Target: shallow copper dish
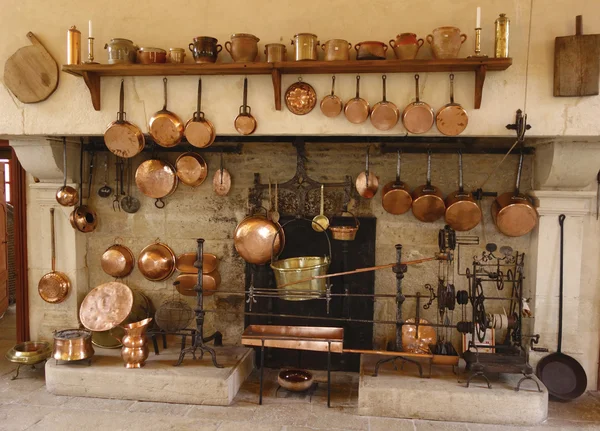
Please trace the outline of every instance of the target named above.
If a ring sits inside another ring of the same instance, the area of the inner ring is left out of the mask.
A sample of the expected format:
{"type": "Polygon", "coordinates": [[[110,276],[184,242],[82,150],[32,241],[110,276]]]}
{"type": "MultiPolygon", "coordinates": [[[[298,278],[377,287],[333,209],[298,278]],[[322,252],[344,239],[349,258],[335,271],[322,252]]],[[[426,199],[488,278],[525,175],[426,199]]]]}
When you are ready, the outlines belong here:
{"type": "Polygon", "coordinates": [[[161,281],[171,276],[175,270],[176,262],[176,258],[174,253],[170,247],[165,244],[158,242],[156,242],[145,247],[140,253],[138,257],[138,268],[144,277],[151,281],[161,281]]]}
{"type": "Polygon", "coordinates": [[[206,162],[198,153],[192,152],[188,152],[179,156],[176,161],[176,170],[177,176],[182,183],[192,187],[196,187],[202,184],[208,175],[208,167],[206,162]]]}
{"type": "Polygon", "coordinates": [[[297,392],[302,392],[308,390],[313,384],[314,378],[313,374],[308,371],[304,370],[296,369],[286,369],[281,371],[278,375],[278,382],[280,386],[290,391],[297,392]]]}
{"type": "Polygon", "coordinates": [[[101,266],[104,272],[110,276],[118,278],[125,277],[133,271],[135,263],[135,259],[131,250],[127,247],[121,244],[113,244],[104,252],[101,258],[101,266]]]}
{"type": "Polygon", "coordinates": [[[84,327],[92,331],[106,331],[111,329],[122,323],[127,317],[131,311],[133,304],[134,298],[132,290],[126,285],[122,283],[113,281],[99,285],[93,289],[87,294],[82,303],[80,308],[79,315],[80,320],[84,327]]]}
{"type": "MultiPolygon", "coordinates": [[[[179,293],[184,296],[196,296],[195,286],[196,286],[198,278],[198,274],[184,273],[179,275],[176,279],[179,283],[176,288],[179,293]]],[[[221,277],[219,271],[216,270],[208,274],[203,274],[202,280],[203,286],[203,296],[211,296],[221,283],[221,277]]]]}
{"type": "MultiPolygon", "coordinates": [[[[179,255],[176,260],[176,269],[183,273],[197,274],[199,269],[195,267],[194,264],[197,259],[197,253],[192,252],[179,255]]],[[[203,269],[202,267],[203,274],[207,274],[213,271],[217,268],[219,261],[215,254],[203,253],[203,269]]]]}
{"type": "Polygon", "coordinates": [[[316,105],[317,101],[317,96],[315,90],[311,85],[301,81],[298,81],[286,89],[285,98],[286,105],[291,112],[296,115],[305,115],[312,111],[316,105]]]}

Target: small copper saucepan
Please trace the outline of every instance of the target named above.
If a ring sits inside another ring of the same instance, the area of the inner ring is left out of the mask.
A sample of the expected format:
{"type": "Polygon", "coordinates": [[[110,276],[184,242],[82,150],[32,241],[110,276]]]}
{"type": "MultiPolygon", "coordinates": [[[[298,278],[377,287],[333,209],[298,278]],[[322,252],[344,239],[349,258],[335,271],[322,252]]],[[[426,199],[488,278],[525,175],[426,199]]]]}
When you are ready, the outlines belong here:
{"type": "Polygon", "coordinates": [[[468,124],[468,116],[466,110],[459,104],[454,102],[454,74],[450,73],[450,102],[442,107],[438,112],[436,116],[436,125],[438,130],[443,134],[449,136],[454,136],[458,135],[464,131],[468,124]]]}
{"type": "Polygon", "coordinates": [[[431,185],[431,153],[428,151],[427,162],[427,180],[426,184],[418,187],[413,191],[412,196],[413,200],[412,209],[414,216],[419,220],[425,222],[433,222],[444,216],[445,210],[445,203],[441,191],[435,186],[431,185]]]}
{"type": "Polygon", "coordinates": [[[64,182],[62,187],[57,191],[56,195],[56,199],[58,203],[62,206],[69,207],[76,205],[79,200],[79,195],[76,189],[70,186],[67,186],[67,152],[66,137],[63,137],[63,172],[64,182]]]}
{"type": "Polygon", "coordinates": [[[257,125],[257,121],[252,115],[250,106],[247,105],[247,100],[248,82],[247,78],[244,78],[243,103],[240,107],[238,116],[235,118],[234,125],[237,131],[242,135],[249,135],[253,133],[256,129],[257,125]]]}
{"type": "Polygon", "coordinates": [[[105,273],[113,277],[118,278],[126,277],[133,271],[135,264],[135,259],[133,253],[127,246],[117,243],[116,243],[107,248],[107,249],[103,254],[101,258],[101,266],[105,273]]]}
{"type": "Polygon", "coordinates": [[[358,124],[365,122],[368,118],[370,113],[370,107],[368,102],[364,99],[360,98],[360,76],[356,76],[356,94],[355,98],[349,100],[346,104],[344,109],[344,113],[346,117],[351,123],[358,124]]]}
{"type": "Polygon", "coordinates": [[[401,155],[399,150],[397,156],[397,162],[396,179],[386,184],[382,190],[382,207],[389,213],[397,215],[404,214],[411,208],[412,202],[412,197],[407,185],[400,180],[401,166],[401,155]]]}
{"type": "Polygon", "coordinates": [[[373,198],[377,192],[379,184],[378,181],[378,177],[369,170],[369,157],[370,147],[368,147],[366,154],[366,166],[365,170],[358,175],[356,179],[355,184],[357,191],[361,197],[368,199],[373,198]]]}
{"type": "Polygon", "coordinates": [[[320,109],[324,115],[331,118],[336,117],[342,112],[343,107],[343,103],[339,97],[335,95],[334,91],[335,87],[335,75],[332,78],[332,84],[331,93],[323,98],[320,104],[320,109]]]}
{"type": "Polygon", "coordinates": [[[462,154],[459,150],[458,156],[459,164],[459,189],[447,196],[446,201],[445,221],[450,227],[457,231],[467,231],[472,229],[480,223],[482,216],[481,210],[470,192],[465,192],[463,186],[462,154]]]}
{"type": "Polygon", "coordinates": [[[181,140],[184,134],[184,125],[181,119],[175,114],[167,109],[167,78],[163,78],[164,90],[164,103],[163,108],[152,116],[149,122],[149,133],[158,145],[168,148],[176,146],[181,140]]]}
{"type": "Polygon", "coordinates": [[[427,103],[420,101],[419,90],[419,75],[415,74],[416,101],[408,105],[404,110],[402,114],[402,120],[405,128],[408,131],[415,134],[420,134],[429,131],[433,125],[434,121],[434,111],[427,103]]]}
{"type": "Polygon", "coordinates": [[[204,113],[201,109],[202,85],[201,79],[198,80],[197,108],[192,117],[185,125],[185,136],[189,143],[194,146],[200,148],[204,148],[210,146],[214,142],[216,135],[213,124],[205,118],[204,113]]]}
{"type": "Polygon", "coordinates": [[[117,120],[109,124],[104,133],[104,141],[108,149],[118,157],[129,158],[133,157],[138,154],[144,149],[145,143],[145,138],[140,128],[126,120],[126,114],[124,111],[124,80],[121,80],[119,103],[119,111],[117,114],[117,120]]]}
{"type": "Polygon", "coordinates": [[[399,111],[395,104],[386,100],[386,75],[382,75],[383,87],[383,100],[374,105],[371,111],[371,122],[376,129],[384,131],[389,130],[395,126],[399,119],[399,111]]]}

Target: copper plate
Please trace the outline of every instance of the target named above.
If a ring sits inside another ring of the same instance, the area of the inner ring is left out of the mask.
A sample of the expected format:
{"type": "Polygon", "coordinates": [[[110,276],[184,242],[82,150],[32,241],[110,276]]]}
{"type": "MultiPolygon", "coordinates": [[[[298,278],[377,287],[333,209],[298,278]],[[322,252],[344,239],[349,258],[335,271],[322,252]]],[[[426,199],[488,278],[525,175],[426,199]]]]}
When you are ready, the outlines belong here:
{"type": "MultiPolygon", "coordinates": [[[[198,274],[198,269],[193,265],[197,259],[197,253],[193,252],[190,252],[179,255],[176,260],[176,269],[183,273],[198,274]]],[[[203,274],[207,274],[213,271],[217,268],[219,261],[215,254],[203,253],[203,274]]]]}
{"type": "Polygon", "coordinates": [[[299,81],[291,85],[286,91],[284,99],[285,99],[286,105],[291,112],[296,115],[305,115],[312,111],[316,105],[317,101],[317,96],[313,87],[307,83],[299,81]]]}
{"type": "Polygon", "coordinates": [[[188,152],[179,156],[176,161],[176,169],[179,180],[183,183],[189,186],[196,187],[202,184],[208,175],[208,167],[206,162],[199,154],[192,152],[188,152]]]}
{"type": "Polygon", "coordinates": [[[161,281],[171,276],[175,270],[176,262],[176,258],[171,248],[165,244],[158,242],[156,242],[145,247],[140,253],[138,257],[138,268],[144,277],[151,281],[161,281]]]}
{"type": "Polygon", "coordinates": [[[155,199],[159,199],[168,196],[176,189],[178,180],[173,166],[167,162],[156,159],[150,159],[140,164],[137,169],[135,175],[136,184],[139,190],[145,195],[155,199]]]}
{"type": "Polygon", "coordinates": [[[109,282],[100,285],[93,289],[87,294],[82,303],[80,308],[79,315],[80,320],[84,327],[92,331],[106,331],[115,327],[124,321],[131,311],[133,304],[133,294],[130,288],[125,284],[118,282],[109,282]]]}

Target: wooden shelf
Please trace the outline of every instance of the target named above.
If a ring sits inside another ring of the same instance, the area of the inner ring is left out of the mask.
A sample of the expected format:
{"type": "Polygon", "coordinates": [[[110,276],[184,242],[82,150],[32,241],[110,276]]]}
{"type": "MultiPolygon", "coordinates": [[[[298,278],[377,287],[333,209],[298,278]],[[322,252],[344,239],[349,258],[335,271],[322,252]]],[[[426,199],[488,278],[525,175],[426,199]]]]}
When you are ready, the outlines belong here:
{"type": "Polygon", "coordinates": [[[277,110],[281,110],[281,74],[347,74],[370,73],[404,73],[427,72],[466,72],[471,71],[475,73],[475,85],[474,108],[480,109],[484,84],[487,71],[500,71],[505,70],[512,65],[512,58],[498,58],[472,57],[467,58],[444,60],[395,60],[341,61],[330,62],[322,61],[312,61],[268,63],[166,64],[143,65],[139,64],[119,64],[115,65],[97,64],[63,65],[62,70],[73,75],[82,77],[89,89],[95,110],[100,110],[100,77],[105,76],[134,76],[229,75],[271,75],[274,89],[275,106],[277,110]]]}

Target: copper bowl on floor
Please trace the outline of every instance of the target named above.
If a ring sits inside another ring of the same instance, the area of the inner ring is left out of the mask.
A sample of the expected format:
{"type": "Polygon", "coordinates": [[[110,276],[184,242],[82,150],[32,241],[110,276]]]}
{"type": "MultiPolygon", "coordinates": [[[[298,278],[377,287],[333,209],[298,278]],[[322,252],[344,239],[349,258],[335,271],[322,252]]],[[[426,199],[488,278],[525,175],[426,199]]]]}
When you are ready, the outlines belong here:
{"type": "Polygon", "coordinates": [[[296,369],[286,369],[281,371],[278,375],[278,382],[280,386],[290,391],[297,392],[302,392],[308,390],[312,386],[314,379],[313,374],[308,371],[304,370],[296,369]]]}

